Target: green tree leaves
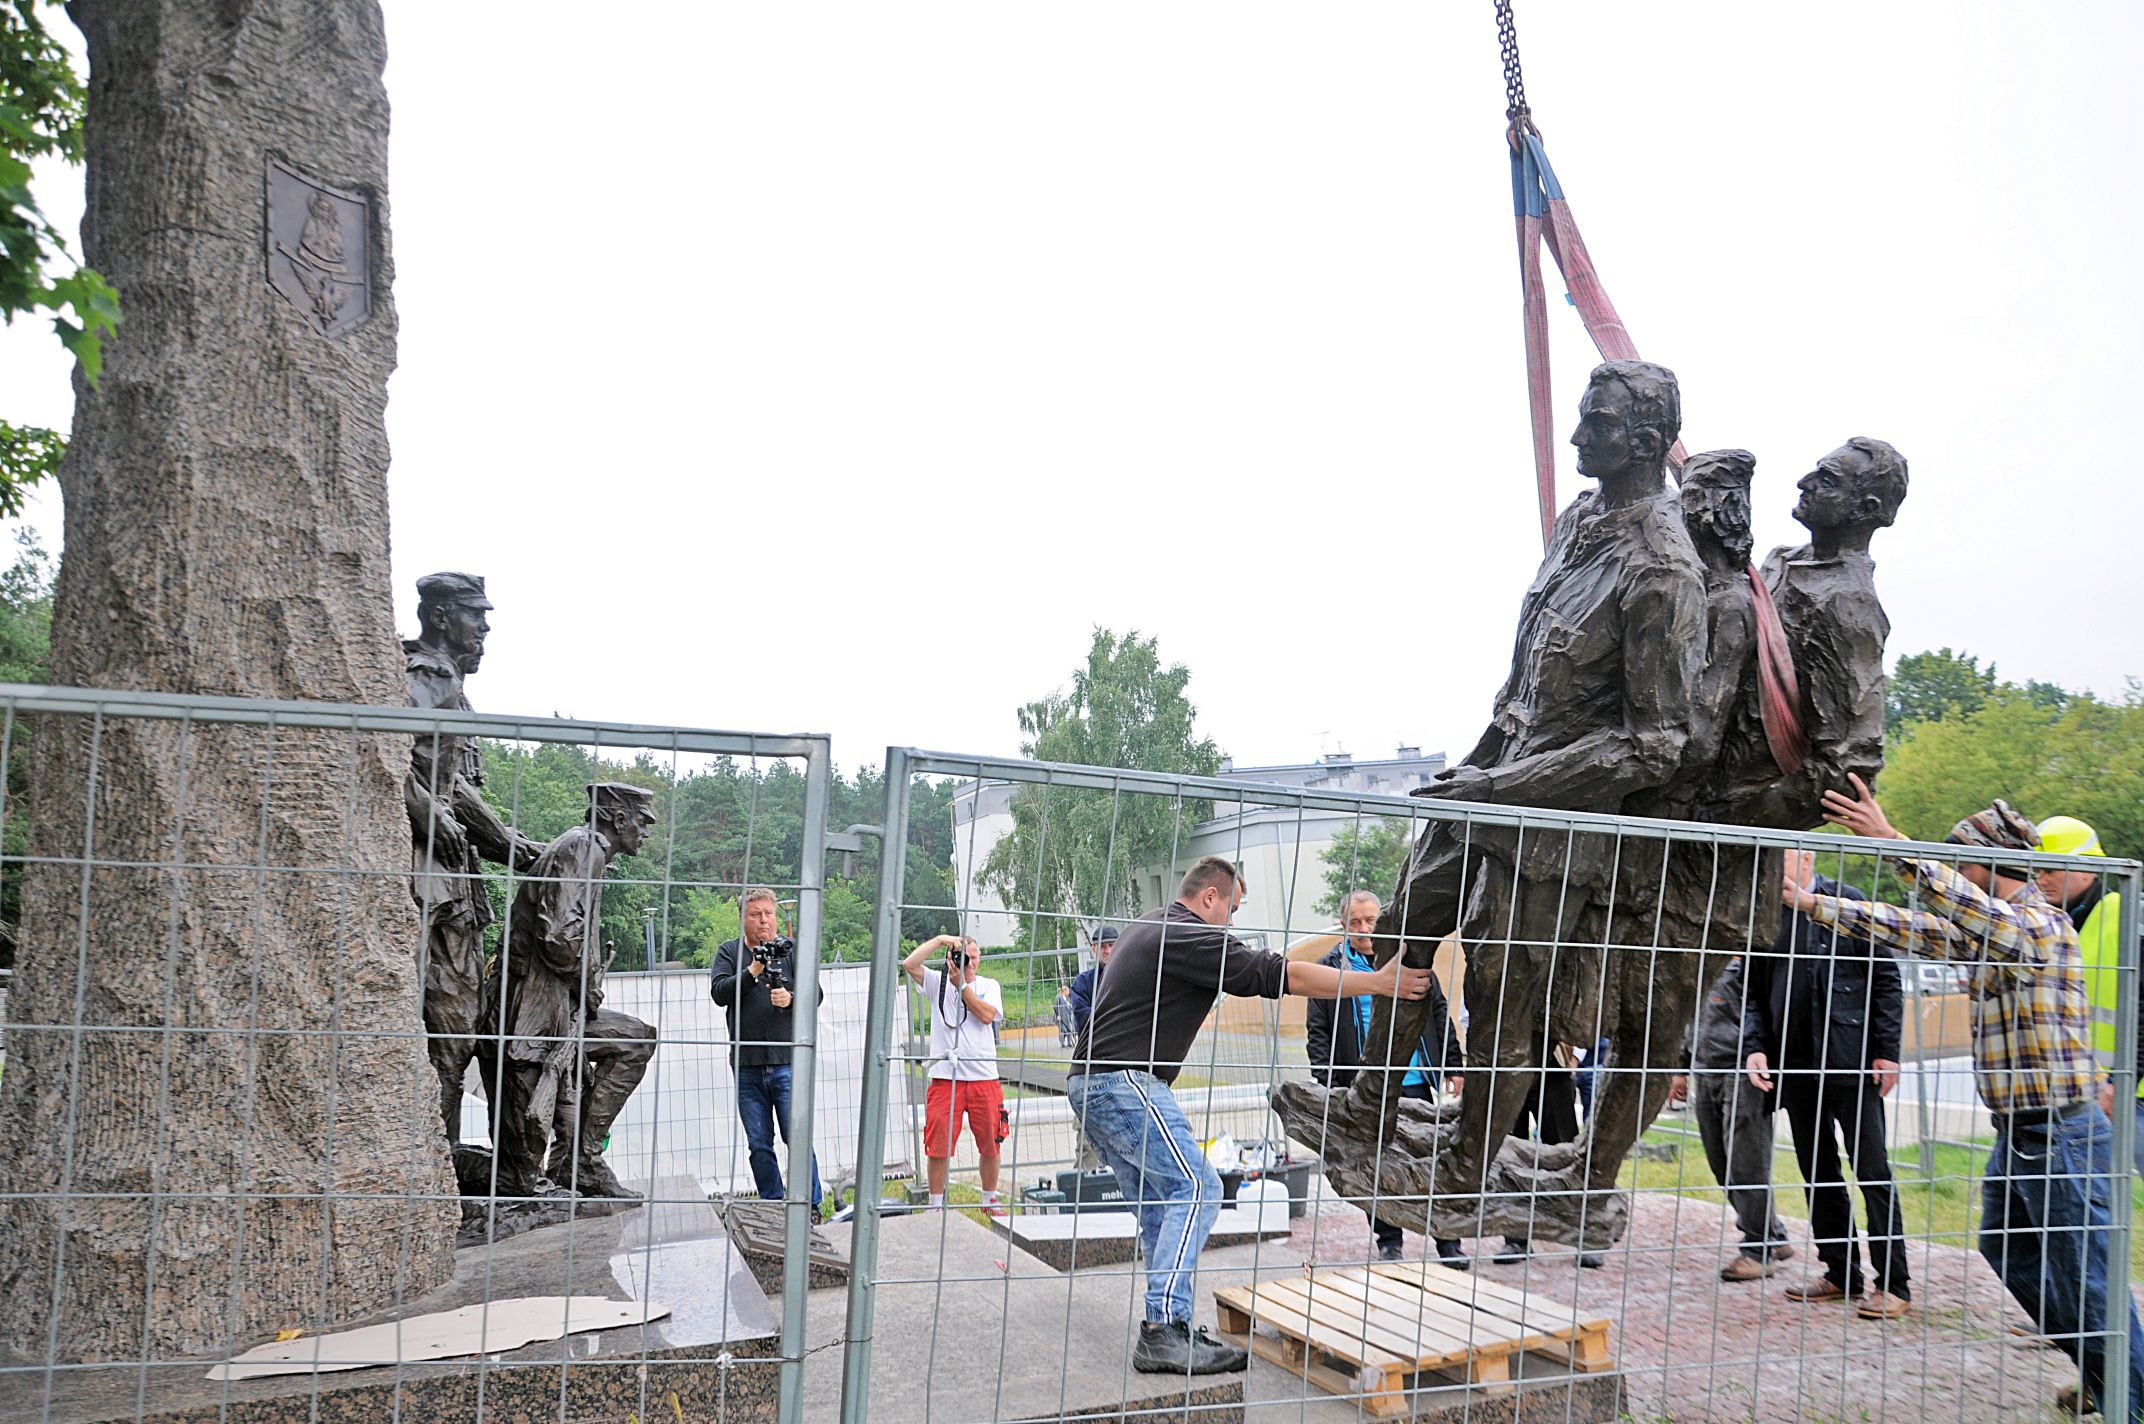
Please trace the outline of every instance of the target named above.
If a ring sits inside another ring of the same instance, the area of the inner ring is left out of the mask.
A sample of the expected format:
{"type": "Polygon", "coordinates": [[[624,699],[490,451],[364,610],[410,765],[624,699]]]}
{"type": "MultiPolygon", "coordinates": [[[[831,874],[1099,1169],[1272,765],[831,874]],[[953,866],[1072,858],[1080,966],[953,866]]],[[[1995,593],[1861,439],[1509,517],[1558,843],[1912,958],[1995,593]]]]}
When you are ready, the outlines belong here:
{"type": "MultiPolygon", "coordinates": [[[[756,766],[723,757],[673,778],[669,761],[646,753],[622,763],[575,745],[486,742],[484,794],[503,818],[533,839],[546,842],[583,821],[586,784],[604,779],[630,782],[656,791],[658,821],[638,854],[615,861],[604,890],[601,936],[618,947],[618,968],[645,968],[645,912],[654,909],[658,960],[676,959],[706,967],[720,943],[740,933],[740,887],[771,884],[786,901],[801,875],[805,779],[800,765],[782,759],[756,766]]],[[[951,783],[920,782],[911,792],[911,842],[903,894],[903,935],[914,941],[953,928],[951,783]]],[[[852,876],[841,877],[833,864],[822,904],[822,959],[862,962],[871,955],[880,853],[877,839],[866,838],[852,876]]],[[[866,767],[851,779],[834,776],[827,818],[831,829],[878,822],[884,814],[881,771],[866,767]]],[[[489,882],[495,908],[503,921],[510,883],[502,872],[489,882]]],[[[784,931],[795,928],[795,908],[783,906],[784,931]]]]}
{"type": "MultiPolygon", "coordinates": [[[[1013,799],[1014,830],[990,850],[980,877],[1008,906],[1024,914],[1022,933],[1031,948],[1062,948],[1077,944],[1079,921],[1143,910],[1133,872],[1153,864],[1167,865],[1193,826],[1211,815],[1211,802],[1046,786],[1022,786],[1013,799]]],[[[1019,710],[1023,755],[1038,760],[1191,775],[1215,775],[1221,756],[1213,740],[1195,734],[1195,709],[1184,694],[1191,674],[1182,664],[1161,665],[1156,640],[1129,632],[1122,638],[1097,628],[1084,666],[1075,670],[1070,691],[1056,692],[1019,710]]]]}
{"type": "MultiPolygon", "coordinates": [[[[47,313],[62,344],[75,356],[92,388],[102,376],[102,340],[118,326],[121,316],[117,291],[97,272],[72,263],[63,234],[45,217],[32,192],[32,159],[54,155],[72,164],[82,162],[86,90],[64,47],[44,27],[37,0],[0,0],[0,320],[11,324],[18,313],[47,313]]],[[[65,443],[53,431],[14,425],[0,418],[0,516],[20,513],[25,489],[53,472],[65,443]]]]}
{"type": "MultiPolygon", "coordinates": [[[[17,531],[18,557],[0,576],[0,683],[44,684],[49,681],[53,592],[51,559],[39,544],[34,530],[17,531]]],[[[6,735],[5,802],[8,812],[0,837],[0,968],[12,968],[19,921],[21,884],[27,843],[27,807],[29,747],[35,731],[34,718],[10,717],[6,735]]]]}
{"type": "Polygon", "coordinates": [[[1970,714],[1980,709],[1999,685],[1993,663],[1981,670],[1975,657],[1945,647],[1937,651],[1901,656],[1886,682],[1886,735],[1894,739],[1910,723],[1939,721],[1951,713],[1970,714]]]}
{"type": "Polygon", "coordinates": [[[1344,826],[1320,854],[1326,892],[1316,906],[1319,913],[1341,918],[1346,898],[1358,890],[1369,890],[1383,901],[1393,894],[1411,844],[1408,821],[1397,818],[1382,818],[1369,822],[1352,822],[1344,826]]]}
{"type": "Polygon", "coordinates": [[[1977,710],[1909,724],[1890,750],[1880,795],[1896,827],[1913,838],[1940,840],[1956,820],[2002,797],[2031,819],[2070,814],[2093,825],[2109,856],[2144,856],[2144,695],[2135,684],[2119,705],[2073,692],[2058,706],[2008,683],[1997,683],[1977,710]]]}

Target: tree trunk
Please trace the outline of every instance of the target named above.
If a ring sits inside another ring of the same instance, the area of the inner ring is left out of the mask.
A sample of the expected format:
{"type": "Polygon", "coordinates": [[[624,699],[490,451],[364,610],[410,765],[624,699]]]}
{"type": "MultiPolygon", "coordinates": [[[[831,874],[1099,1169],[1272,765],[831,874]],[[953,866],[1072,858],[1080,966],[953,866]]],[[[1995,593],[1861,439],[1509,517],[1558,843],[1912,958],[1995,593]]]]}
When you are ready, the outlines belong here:
{"type": "MultiPolygon", "coordinates": [[[[21,1194],[0,1206],[0,1329],[11,1347],[62,1360],[155,1358],[218,1351],[294,1326],[313,1328],[425,1293],[450,1275],[457,1209],[421,1039],[420,997],[402,793],[406,737],[148,721],[46,718],[31,771],[31,853],[75,862],[36,865],[28,875],[5,1080],[0,1082],[0,1190],[21,1194]]],[[[388,132],[383,21],[371,0],[76,0],[91,62],[85,259],[116,283],[126,312],[98,390],[79,389],[73,442],[60,476],[67,518],[52,639],[55,684],[400,705],[407,699],[389,588],[385,387],[396,357],[385,195],[388,132]],[[342,260],[341,326],[272,287],[263,195],[272,160],[339,191],[346,204],[305,237],[323,271],[342,260]]]]}

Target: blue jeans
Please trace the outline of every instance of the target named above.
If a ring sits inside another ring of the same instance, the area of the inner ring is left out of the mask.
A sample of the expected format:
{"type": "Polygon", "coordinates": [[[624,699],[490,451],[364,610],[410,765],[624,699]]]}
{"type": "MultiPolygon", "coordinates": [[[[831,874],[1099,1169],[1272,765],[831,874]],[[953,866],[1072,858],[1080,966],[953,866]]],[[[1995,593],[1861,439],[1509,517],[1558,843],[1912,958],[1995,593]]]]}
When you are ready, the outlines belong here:
{"type": "Polygon", "coordinates": [[[1194,1267],[1221,1209],[1222,1191],[1218,1175],[1206,1158],[1184,1113],[1167,1084],[1145,1071],[1121,1071],[1071,1076],[1067,1084],[1068,1097],[1087,1141],[1114,1173],[1127,1201],[1135,1203],[1140,1245],[1147,1275],[1145,1317],[1148,1323],[1191,1322],[1194,1312],[1194,1267]]]}
{"type": "MultiPolygon", "coordinates": [[[[760,1198],[777,1201],[784,1196],[784,1185],[774,1145],[777,1124],[784,1144],[789,1141],[789,1115],[791,1099],[792,1069],[788,1064],[742,1065],[735,1070],[737,1109],[746,1133],[750,1166],[760,1198]]],[[[821,1203],[822,1191],[814,1153],[812,1157],[811,1201],[815,1208],[821,1203]]]]}
{"type": "MultiPolygon", "coordinates": [[[[2027,1128],[2000,1125],[1987,1167],[1979,1248],[2013,1295],[2049,1339],[2079,1362],[2086,1391],[2097,1401],[2103,1394],[2106,1331],[2124,1326],[2109,1319],[2107,1270],[2112,1189],[2129,1183],[2113,1171],[2111,1123],[2094,1102],[2052,1124],[2027,1128]]],[[[2144,1421],[2144,1332],[2133,1304],[2124,1302],[2129,1344],[2130,1418],[2144,1421]]]]}

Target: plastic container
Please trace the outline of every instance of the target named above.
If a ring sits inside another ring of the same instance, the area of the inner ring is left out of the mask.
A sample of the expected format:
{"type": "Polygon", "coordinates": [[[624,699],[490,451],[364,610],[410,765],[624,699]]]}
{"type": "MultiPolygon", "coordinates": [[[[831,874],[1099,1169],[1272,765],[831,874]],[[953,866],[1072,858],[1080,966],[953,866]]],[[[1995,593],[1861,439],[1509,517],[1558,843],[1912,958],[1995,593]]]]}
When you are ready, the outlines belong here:
{"type": "Polygon", "coordinates": [[[1278,1233],[1289,1231],[1290,1200],[1287,1188],[1279,1181],[1263,1178],[1244,1182],[1238,1189],[1235,1208],[1253,1215],[1252,1229],[1260,1233],[1278,1233]]]}
{"type": "Polygon", "coordinates": [[[1319,1165],[1319,1160],[1314,1156],[1288,1160],[1281,1169],[1285,1177],[1290,1217],[1301,1218],[1306,1214],[1311,1177],[1319,1165]]]}

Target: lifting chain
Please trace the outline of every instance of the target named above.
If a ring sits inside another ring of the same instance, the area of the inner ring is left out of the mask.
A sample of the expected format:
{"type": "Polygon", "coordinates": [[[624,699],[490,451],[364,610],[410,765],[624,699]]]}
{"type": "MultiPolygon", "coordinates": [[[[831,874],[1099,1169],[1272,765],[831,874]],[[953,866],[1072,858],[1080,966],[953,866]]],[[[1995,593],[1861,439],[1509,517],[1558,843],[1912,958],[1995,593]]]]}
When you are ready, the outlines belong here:
{"type": "Polygon", "coordinates": [[[1530,113],[1525,91],[1511,0],[1494,0],[1507,101],[1506,117],[1514,127],[1514,134],[1520,126],[1531,128],[1530,113]]]}

